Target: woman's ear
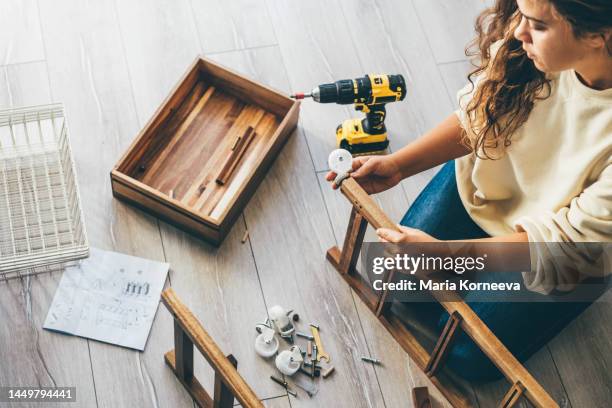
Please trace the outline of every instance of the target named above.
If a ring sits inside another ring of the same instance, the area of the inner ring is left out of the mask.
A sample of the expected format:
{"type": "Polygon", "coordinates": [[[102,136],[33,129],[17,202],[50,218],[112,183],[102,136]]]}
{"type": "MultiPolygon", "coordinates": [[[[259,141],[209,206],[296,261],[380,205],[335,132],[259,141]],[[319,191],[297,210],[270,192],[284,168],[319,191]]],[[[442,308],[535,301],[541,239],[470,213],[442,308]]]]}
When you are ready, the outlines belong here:
{"type": "Polygon", "coordinates": [[[605,42],[605,47],[608,54],[608,56],[612,56],[612,28],[608,28],[602,35],[605,42]]]}
{"type": "Polygon", "coordinates": [[[597,33],[588,33],[583,35],[582,38],[586,45],[594,49],[599,50],[607,51],[608,55],[612,56],[612,29],[607,29],[603,32],[597,33]]]}

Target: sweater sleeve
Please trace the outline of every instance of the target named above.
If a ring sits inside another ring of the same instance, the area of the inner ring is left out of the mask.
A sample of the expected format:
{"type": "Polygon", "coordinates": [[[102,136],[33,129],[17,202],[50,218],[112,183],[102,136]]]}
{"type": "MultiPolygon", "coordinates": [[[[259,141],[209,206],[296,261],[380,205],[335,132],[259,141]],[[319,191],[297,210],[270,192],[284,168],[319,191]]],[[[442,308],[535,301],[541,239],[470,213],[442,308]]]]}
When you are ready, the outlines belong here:
{"type": "Polygon", "coordinates": [[[522,272],[526,287],[530,290],[542,293],[549,293],[553,290],[567,291],[572,289],[581,281],[587,278],[609,274],[612,257],[609,245],[587,245],[586,242],[612,242],[612,158],[608,158],[606,165],[596,180],[586,188],[566,206],[555,212],[544,212],[518,218],[514,223],[515,230],[519,232],[527,232],[531,250],[531,261],[532,267],[530,272],[522,272]]]}

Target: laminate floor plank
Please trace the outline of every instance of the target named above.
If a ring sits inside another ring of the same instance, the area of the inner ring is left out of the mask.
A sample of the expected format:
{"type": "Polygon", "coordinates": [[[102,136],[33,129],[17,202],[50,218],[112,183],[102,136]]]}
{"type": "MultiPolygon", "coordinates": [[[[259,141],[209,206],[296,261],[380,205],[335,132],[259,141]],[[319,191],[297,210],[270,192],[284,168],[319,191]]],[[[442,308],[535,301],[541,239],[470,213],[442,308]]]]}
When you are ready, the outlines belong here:
{"type": "MultiPolygon", "coordinates": [[[[234,355],[238,361],[238,370],[260,398],[270,398],[282,395],[275,384],[268,378],[276,369],[257,356],[253,349],[255,324],[262,322],[266,315],[266,309],[250,247],[239,242],[244,232],[244,227],[239,219],[220,249],[216,248],[165,223],[160,223],[164,253],[174,272],[172,276],[172,286],[225,353],[234,355]]],[[[188,2],[172,2],[160,0],[153,3],[149,1],[116,2],[126,53],[126,60],[131,74],[135,105],[141,127],[145,124],[172,87],[201,52],[188,2]],[[180,42],[181,47],[169,46],[180,42]]],[[[196,359],[196,374],[206,389],[212,390],[213,372],[204,364],[202,359],[196,359]]],[[[172,339],[171,332],[167,332],[164,337],[172,339]]],[[[282,65],[277,68],[282,72],[282,65]]]]}
{"type": "MultiPolygon", "coordinates": [[[[299,330],[308,332],[308,322],[320,324],[322,341],[336,370],[333,376],[319,382],[319,392],[311,400],[298,390],[299,398],[290,397],[291,406],[347,406],[383,406],[381,393],[372,368],[360,362],[360,355],[367,348],[348,287],[335,276],[324,257],[325,251],[334,241],[332,232],[303,134],[298,130],[290,138],[264,180],[244,211],[250,241],[267,307],[278,304],[297,311],[300,315],[299,330]]],[[[231,66],[240,72],[286,92],[290,85],[284,71],[280,52],[267,48],[240,52],[245,55],[241,63],[231,66]]],[[[239,57],[225,54],[222,63],[236,63],[239,57]]],[[[295,342],[304,348],[306,343],[299,339],[295,342]]]]}
{"type": "Polygon", "coordinates": [[[263,2],[256,0],[236,0],[227,2],[214,0],[190,0],[202,48],[204,53],[215,53],[275,45],[277,42],[270,17],[263,2]]]}
{"type": "MultiPolygon", "coordinates": [[[[109,172],[137,133],[139,124],[131,88],[131,82],[123,51],[116,11],[112,2],[85,3],[75,0],[61,0],[40,3],[52,97],[65,103],[86,224],[91,246],[161,261],[165,259],[157,220],[112,198],[109,172]]],[[[172,320],[167,313],[159,311],[154,321],[145,351],[141,352],[94,341],[89,342],[98,407],[116,407],[183,406],[193,404],[186,392],[163,362],[163,354],[172,347],[172,320]]],[[[172,268],[169,277],[175,274],[172,268]]]]}
{"type": "MultiPolygon", "coordinates": [[[[22,387],[31,386],[76,386],[78,401],[86,406],[95,406],[96,402],[94,382],[88,344],[87,340],[51,332],[42,328],[49,307],[62,274],[56,272],[30,277],[0,281],[0,321],[4,323],[0,335],[0,385],[22,387]]],[[[3,108],[51,103],[51,95],[45,62],[36,62],[2,67],[1,72],[5,80],[0,82],[0,103],[3,108]]],[[[0,403],[0,407],[36,407],[41,403],[0,403]]],[[[56,404],[56,406],[71,407],[73,403],[56,404]]]]}
{"type": "Polygon", "coordinates": [[[573,407],[607,407],[612,397],[612,360],[610,351],[612,347],[612,329],[609,324],[612,314],[612,295],[609,291],[603,296],[604,300],[596,302],[588,308],[549,343],[551,354],[560,374],[570,402],[573,407]]]}
{"type": "Polygon", "coordinates": [[[465,59],[465,49],[468,43],[475,37],[474,24],[479,13],[487,7],[493,4],[493,0],[412,0],[422,23],[437,62],[439,63],[452,62],[465,59]]]}
{"type": "Polygon", "coordinates": [[[41,61],[45,59],[42,37],[40,28],[39,13],[37,0],[3,0],[0,4],[0,25],[2,33],[0,37],[0,65],[17,64],[27,62],[41,61]]]}

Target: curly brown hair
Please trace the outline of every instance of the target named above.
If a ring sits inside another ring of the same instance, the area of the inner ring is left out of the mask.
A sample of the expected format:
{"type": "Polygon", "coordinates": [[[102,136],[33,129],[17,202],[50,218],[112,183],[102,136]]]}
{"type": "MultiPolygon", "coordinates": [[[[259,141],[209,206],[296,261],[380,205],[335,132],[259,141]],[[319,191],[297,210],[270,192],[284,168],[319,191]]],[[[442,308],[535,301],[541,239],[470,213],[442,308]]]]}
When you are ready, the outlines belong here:
{"type": "MultiPolygon", "coordinates": [[[[467,76],[474,89],[474,80],[486,71],[466,107],[468,130],[464,130],[462,141],[478,158],[495,159],[491,152],[510,145],[512,136],[515,132],[527,119],[537,100],[549,98],[551,88],[550,81],[545,74],[537,69],[522,47],[522,42],[514,38],[514,31],[520,22],[521,15],[515,0],[497,0],[493,6],[483,11],[476,20],[475,28],[477,35],[475,39],[466,50],[466,55],[474,57],[476,68],[467,76]],[[500,45],[492,57],[491,46],[498,41],[500,45]]],[[[606,30],[612,27],[612,0],[540,0],[550,2],[556,12],[570,23],[575,36],[579,37],[589,33],[600,33],[603,37],[606,30]]]]}

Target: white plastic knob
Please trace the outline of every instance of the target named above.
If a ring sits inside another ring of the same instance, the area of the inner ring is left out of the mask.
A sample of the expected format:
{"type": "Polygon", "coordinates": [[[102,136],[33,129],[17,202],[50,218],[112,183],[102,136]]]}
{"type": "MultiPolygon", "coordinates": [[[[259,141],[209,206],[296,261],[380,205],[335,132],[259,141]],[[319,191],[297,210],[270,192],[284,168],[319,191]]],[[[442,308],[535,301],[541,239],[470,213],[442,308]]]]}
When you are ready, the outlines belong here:
{"type": "Polygon", "coordinates": [[[330,153],[328,160],[329,169],[339,175],[349,173],[352,169],[352,156],[350,152],[344,149],[336,149],[330,153]]]}

